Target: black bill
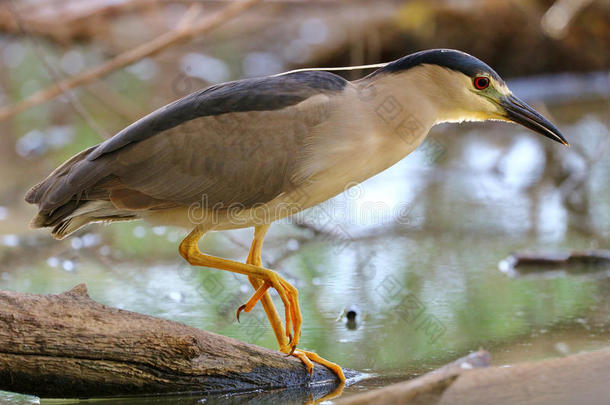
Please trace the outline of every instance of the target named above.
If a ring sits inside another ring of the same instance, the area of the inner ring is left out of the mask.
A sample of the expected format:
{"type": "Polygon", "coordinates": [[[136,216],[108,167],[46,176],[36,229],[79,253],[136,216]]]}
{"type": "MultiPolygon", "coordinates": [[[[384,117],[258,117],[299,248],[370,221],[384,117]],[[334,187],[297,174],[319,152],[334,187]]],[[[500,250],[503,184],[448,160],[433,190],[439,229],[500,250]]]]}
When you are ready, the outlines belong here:
{"type": "Polygon", "coordinates": [[[512,95],[500,99],[500,104],[504,109],[509,120],[522,125],[546,137],[563,144],[569,147],[569,144],[556,127],[550,122],[527,104],[516,97],[512,95]]]}

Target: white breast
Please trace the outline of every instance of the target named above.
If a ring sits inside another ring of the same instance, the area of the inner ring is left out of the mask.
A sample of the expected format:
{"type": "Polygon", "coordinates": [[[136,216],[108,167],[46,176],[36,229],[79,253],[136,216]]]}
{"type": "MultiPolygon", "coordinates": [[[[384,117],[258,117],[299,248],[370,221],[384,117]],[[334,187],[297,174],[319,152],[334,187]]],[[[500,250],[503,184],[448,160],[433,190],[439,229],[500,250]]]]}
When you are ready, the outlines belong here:
{"type": "Polygon", "coordinates": [[[420,111],[415,115],[413,105],[414,101],[411,97],[391,96],[397,92],[385,91],[384,86],[392,85],[375,83],[374,90],[369,90],[357,84],[352,86],[334,100],[334,110],[327,120],[316,129],[317,134],[307,149],[307,153],[299,167],[296,179],[297,183],[304,179],[303,186],[292,193],[281,197],[282,201],[297,200],[305,209],[326,200],[344,191],[347,186],[352,186],[365,180],[390,167],[410,153],[423,141],[434,121],[434,114],[420,111]],[[368,91],[375,92],[372,96],[368,91]]]}

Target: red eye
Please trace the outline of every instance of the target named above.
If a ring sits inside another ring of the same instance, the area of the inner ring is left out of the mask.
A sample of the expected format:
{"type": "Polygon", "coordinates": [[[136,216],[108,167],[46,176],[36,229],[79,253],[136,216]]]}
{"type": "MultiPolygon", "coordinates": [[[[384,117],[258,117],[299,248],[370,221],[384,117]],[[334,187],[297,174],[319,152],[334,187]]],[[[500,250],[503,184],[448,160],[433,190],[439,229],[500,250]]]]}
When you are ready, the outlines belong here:
{"type": "Polygon", "coordinates": [[[482,90],[488,87],[490,82],[489,78],[482,76],[478,76],[474,78],[473,83],[475,88],[479,90],[482,90]]]}

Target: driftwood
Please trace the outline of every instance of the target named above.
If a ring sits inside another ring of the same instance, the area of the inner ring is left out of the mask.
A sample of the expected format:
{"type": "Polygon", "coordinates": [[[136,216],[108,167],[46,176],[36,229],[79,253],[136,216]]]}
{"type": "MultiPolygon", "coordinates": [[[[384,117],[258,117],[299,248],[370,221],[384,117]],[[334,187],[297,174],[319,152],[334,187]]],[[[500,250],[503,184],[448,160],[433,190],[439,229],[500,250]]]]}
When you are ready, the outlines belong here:
{"type": "Polygon", "coordinates": [[[589,250],[585,251],[562,252],[552,253],[513,253],[507,258],[500,262],[499,266],[501,270],[509,275],[514,276],[551,271],[560,270],[570,273],[588,273],[593,274],[610,270],[610,251],[606,250],[589,250]]]}
{"type": "Polygon", "coordinates": [[[492,404],[497,405],[512,404],[529,405],[565,405],[569,404],[590,405],[606,405],[610,396],[610,387],[608,383],[610,374],[610,348],[598,351],[574,355],[564,358],[518,364],[507,367],[495,367],[475,368],[476,364],[467,363],[465,368],[458,363],[415,379],[350,397],[337,401],[336,405],[361,405],[379,403],[390,405],[396,404],[441,405],[457,404],[482,405],[492,404]]]}
{"type": "Polygon", "coordinates": [[[331,392],[338,383],[333,373],[324,367],[316,365],[311,379],[302,363],[293,357],[170,321],[109,307],[95,302],[89,297],[85,285],[79,285],[70,291],[57,295],[39,295],[0,291],[0,389],[46,397],[71,398],[187,392],[215,393],[293,387],[300,387],[311,396],[311,382],[316,384],[315,397],[331,392]]]}
{"type": "Polygon", "coordinates": [[[514,266],[515,267],[530,265],[542,266],[546,265],[550,266],[565,265],[610,265],[610,251],[591,250],[593,251],[577,251],[565,253],[516,253],[510,256],[514,266]]]}
{"type": "Polygon", "coordinates": [[[486,367],[490,365],[490,357],[489,353],[483,350],[479,351],[459,359],[439,369],[433,371],[415,379],[392,385],[350,397],[337,401],[337,405],[363,405],[381,403],[389,405],[394,404],[404,404],[408,403],[427,404],[435,404],[447,388],[451,386],[458,377],[467,370],[475,368],[486,367]]]}

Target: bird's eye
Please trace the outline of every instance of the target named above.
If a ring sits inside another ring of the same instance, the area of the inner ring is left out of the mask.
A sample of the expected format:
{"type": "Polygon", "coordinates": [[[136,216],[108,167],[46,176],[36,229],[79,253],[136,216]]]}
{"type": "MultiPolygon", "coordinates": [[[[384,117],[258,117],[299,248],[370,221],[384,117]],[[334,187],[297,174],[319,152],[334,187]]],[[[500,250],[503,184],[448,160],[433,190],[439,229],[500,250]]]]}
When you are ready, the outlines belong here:
{"type": "Polygon", "coordinates": [[[474,78],[473,83],[475,88],[479,90],[482,90],[488,87],[490,82],[489,78],[488,78],[484,76],[478,76],[474,78]]]}

